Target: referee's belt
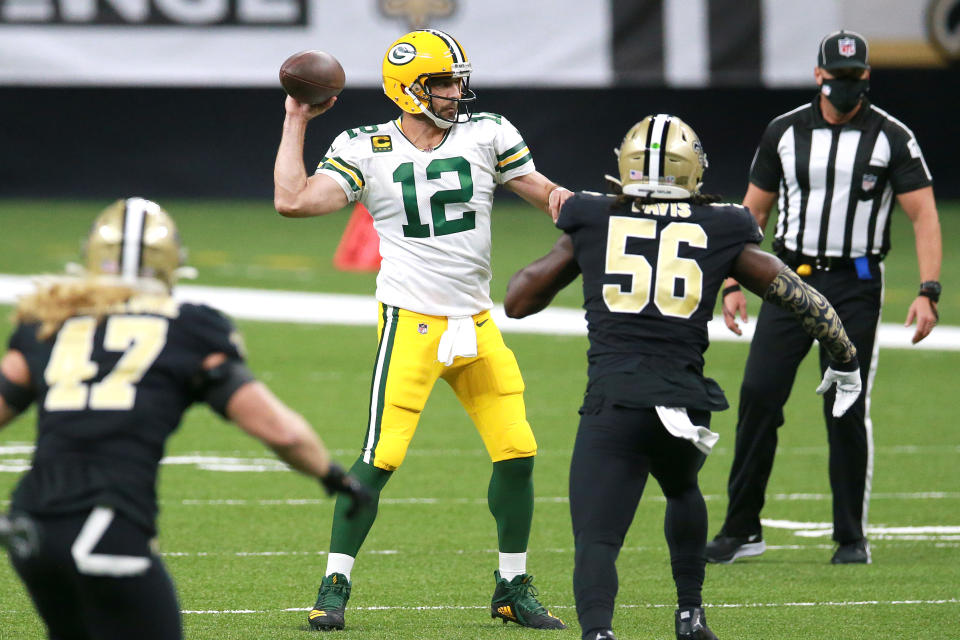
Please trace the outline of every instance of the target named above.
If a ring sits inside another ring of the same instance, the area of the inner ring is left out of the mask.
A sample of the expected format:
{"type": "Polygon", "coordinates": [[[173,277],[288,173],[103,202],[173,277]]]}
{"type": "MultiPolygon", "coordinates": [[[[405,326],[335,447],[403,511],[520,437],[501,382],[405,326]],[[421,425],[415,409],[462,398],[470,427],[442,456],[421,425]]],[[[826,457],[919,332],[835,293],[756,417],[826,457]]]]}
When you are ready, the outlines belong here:
{"type": "MultiPolygon", "coordinates": [[[[785,249],[781,249],[777,255],[785,264],[802,276],[809,275],[813,270],[824,271],[856,270],[855,258],[844,257],[810,256],[798,252],[785,249]]],[[[880,255],[871,255],[866,257],[872,267],[878,265],[882,259],[880,255]]]]}

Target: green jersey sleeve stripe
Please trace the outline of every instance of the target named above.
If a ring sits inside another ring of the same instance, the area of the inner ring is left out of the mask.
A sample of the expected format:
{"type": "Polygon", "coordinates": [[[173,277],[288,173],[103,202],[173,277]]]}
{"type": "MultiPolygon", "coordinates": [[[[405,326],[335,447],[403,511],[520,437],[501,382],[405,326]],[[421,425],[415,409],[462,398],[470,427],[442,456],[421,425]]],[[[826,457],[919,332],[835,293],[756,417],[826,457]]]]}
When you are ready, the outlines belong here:
{"type": "Polygon", "coordinates": [[[502,161],[510,156],[515,154],[527,146],[525,142],[521,140],[521,142],[506,151],[502,153],[497,155],[498,162],[502,161]]]}
{"type": "Polygon", "coordinates": [[[506,172],[521,166],[526,163],[532,160],[532,155],[528,153],[520,159],[503,166],[498,166],[497,170],[502,173],[506,172]]]}
{"type": "Polygon", "coordinates": [[[365,181],[360,170],[338,157],[326,157],[322,160],[319,168],[335,171],[343,176],[347,181],[353,191],[359,191],[363,188],[365,181]]]}

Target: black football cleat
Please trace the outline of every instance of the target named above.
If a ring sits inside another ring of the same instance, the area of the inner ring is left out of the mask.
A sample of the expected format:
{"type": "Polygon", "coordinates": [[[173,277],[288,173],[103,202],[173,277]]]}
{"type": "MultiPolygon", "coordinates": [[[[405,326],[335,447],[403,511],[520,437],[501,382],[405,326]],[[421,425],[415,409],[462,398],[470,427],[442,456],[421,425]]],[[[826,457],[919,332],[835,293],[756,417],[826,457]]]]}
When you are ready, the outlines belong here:
{"type": "Polygon", "coordinates": [[[345,607],[350,596],[351,584],[344,574],[334,573],[323,578],[318,594],[317,601],[308,615],[308,620],[312,629],[319,631],[342,630],[345,625],[345,607]]]}
{"type": "Polygon", "coordinates": [[[583,640],[617,640],[613,633],[611,629],[601,629],[599,630],[593,631],[585,636],[583,640]]]}
{"type": "Polygon", "coordinates": [[[761,555],[767,547],[760,534],[754,534],[746,537],[718,536],[706,544],[706,561],[713,563],[729,564],[739,558],[761,555]]]}
{"type": "Polygon", "coordinates": [[[831,564],[870,564],[872,560],[868,541],[864,538],[856,542],[840,545],[835,552],[831,559],[831,564]]]}
{"type": "Polygon", "coordinates": [[[699,607],[685,607],[678,609],[675,613],[675,627],[677,640],[718,640],[717,636],[707,627],[703,608],[699,607]]]}
{"type": "Polygon", "coordinates": [[[491,618],[501,618],[505,625],[509,620],[525,627],[540,629],[566,629],[566,625],[558,618],[550,613],[537,599],[538,591],[532,584],[533,576],[526,574],[522,574],[515,577],[509,582],[501,577],[499,571],[495,571],[496,586],[491,605],[491,618]]]}

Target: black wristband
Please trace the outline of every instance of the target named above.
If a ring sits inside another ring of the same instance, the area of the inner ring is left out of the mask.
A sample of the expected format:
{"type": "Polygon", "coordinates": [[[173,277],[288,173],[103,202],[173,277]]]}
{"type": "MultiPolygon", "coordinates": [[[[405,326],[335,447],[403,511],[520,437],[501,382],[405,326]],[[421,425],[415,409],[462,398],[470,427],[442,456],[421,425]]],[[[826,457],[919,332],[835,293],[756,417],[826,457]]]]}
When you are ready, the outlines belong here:
{"type": "Polygon", "coordinates": [[[0,397],[3,397],[7,405],[19,413],[27,409],[34,400],[35,396],[33,389],[15,383],[10,380],[0,371],[0,397]]]}
{"type": "Polygon", "coordinates": [[[836,362],[831,362],[830,367],[836,371],[841,372],[850,372],[859,369],[859,363],[858,359],[855,355],[850,361],[842,363],[836,362]]]}
{"type": "Polygon", "coordinates": [[[319,480],[329,496],[344,489],[345,485],[346,472],[343,467],[334,461],[330,461],[328,467],[328,472],[324,477],[319,480]]]}
{"type": "Polygon", "coordinates": [[[739,284],[735,284],[722,289],[722,295],[724,298],[730,293],[741,291],[741,287],[739,284]]]}
{"type": "Polygon", "coordinates": [[[939,302],[942,289],[941,284],[937,281],[926,281],[921,283],[918,295],[921,296],[928,297],[931,301],[935,303],[939,302]]]}

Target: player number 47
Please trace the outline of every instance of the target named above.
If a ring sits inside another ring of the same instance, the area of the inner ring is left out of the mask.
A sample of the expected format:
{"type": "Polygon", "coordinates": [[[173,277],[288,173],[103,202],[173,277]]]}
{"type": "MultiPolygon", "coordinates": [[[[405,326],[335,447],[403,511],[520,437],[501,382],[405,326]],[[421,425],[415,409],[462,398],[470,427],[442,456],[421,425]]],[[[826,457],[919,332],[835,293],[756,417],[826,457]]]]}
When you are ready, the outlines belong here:
{"type": "Polygon", "coordinates": [[[620,284],[605,284],[602,290],[604,301],[611,312],[639,313],[650,303],[652,286],[654,303],[659,311],[667,317],[690,318],[700,304],[703,291],[703,271],[694,259],[679,257],[680,242],[699,248],[707,248],[707,234],[699,224],[684,222],[671,222],[661,231],[655,278],[653,267],[644,256],[625,252],[629,238],[656,239],[658,223],[654,220],[612,215],[609,220],[606,256],[606,273],[630,276],[632,281],[627,292],[620,284]],[[681,297],[675,296],[677,280],[682,281],[683,293],[681,297]]]}
{"type": "Polygon", "coordinates": [[[44,375],[45,381],[49,387],[44,404],[46,411],[93,410],[124,410],[133,408],[137,384],[159,355],[165,345],[169,323],[167,319],[150,316],[110,316],[106,323],[103,344],[104,350],[124,352],[113,368],[100,382],[89,384],[84,383],[98,375],[98,365],[91,360],[98,321],[92,317],[77,317],[68,319],[60,330],[44,375]]]}

